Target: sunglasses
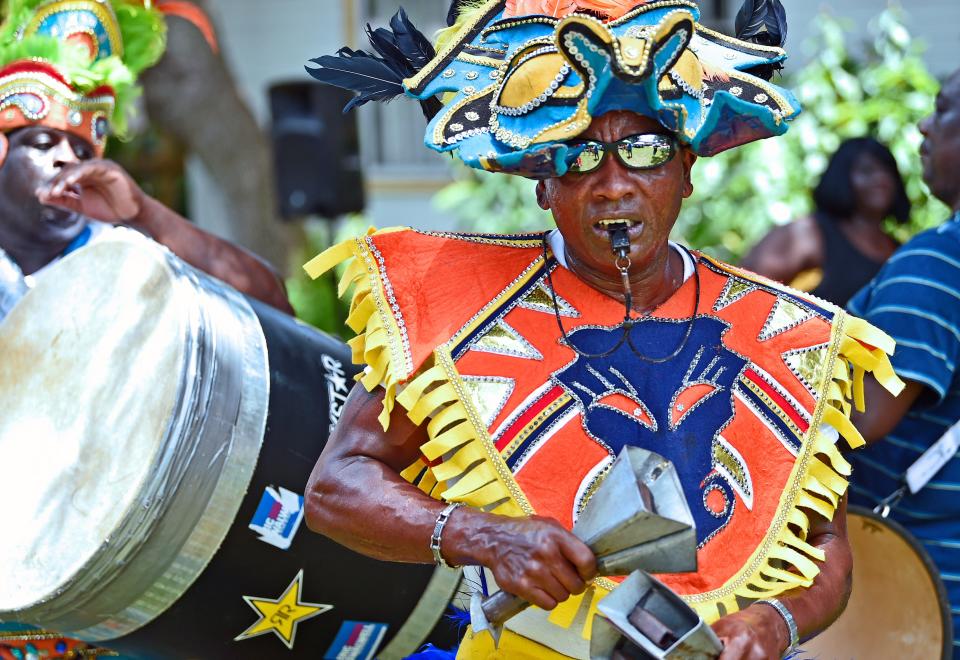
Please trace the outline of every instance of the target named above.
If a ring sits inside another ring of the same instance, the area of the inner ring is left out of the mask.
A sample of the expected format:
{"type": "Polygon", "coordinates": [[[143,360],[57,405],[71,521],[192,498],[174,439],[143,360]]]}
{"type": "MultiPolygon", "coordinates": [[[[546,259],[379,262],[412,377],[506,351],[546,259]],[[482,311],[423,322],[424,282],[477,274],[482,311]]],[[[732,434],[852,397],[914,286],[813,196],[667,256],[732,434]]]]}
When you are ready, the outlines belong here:
{"type": "Polygon", "coordinates": [[[601,166],[609,153],[613,153],[624,167],[634,170],[652,169],[665,165],[673,158],[677,150],[677,144],[674,136],[658,133],[645,133],[626,137],[611,143],[592,140],[576,141],[569,143],[571,148],[582,148],[577,160],[569,168],[569,172],[579,174],[592,172],[601,166]]]}

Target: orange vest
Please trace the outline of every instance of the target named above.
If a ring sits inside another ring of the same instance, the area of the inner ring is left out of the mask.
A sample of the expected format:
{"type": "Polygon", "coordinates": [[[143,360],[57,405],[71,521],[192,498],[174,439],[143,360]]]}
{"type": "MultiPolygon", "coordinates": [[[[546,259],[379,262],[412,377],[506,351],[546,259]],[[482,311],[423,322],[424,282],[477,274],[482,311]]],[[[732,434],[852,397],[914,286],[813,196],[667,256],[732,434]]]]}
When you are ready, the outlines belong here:
{"type": "MultiPolygon", "coordinates": [[[[657,576],[711,622],[752,602],[812,583],[824,554],[805,541],[811,512],[830,519],[847,486],[850,467],[837,448],[838,431],[852,447],[863,443],[848,419],[852,400],[862,400],[862,375],[866,369],[891,386],[897,381],[887,359],[894,343],[882,333],[832,305],[695,253],[697,273],[648,317],[636,320],[626,343],[610,356],[585,359],[565,344],[569,341],[587,353],[605,353],[622,338],[623,304],[596,291],[543,253],[542,235],[506,236],[458,235],[390,229],[336,245],[305,266],[314,276],[351,257],[340,288],[356,285],[348,325],[359,334],[351,343],[356,361],[369,366],[361,380],[368,389],[385,388],[384,428],[395,403],[402,405],[416,424],[427,424],[429,440],[421,447],[422,459],[403,472],[404,477],[435,498],[489,508],[504,515],[548,514],[569,528],[621,446],[634,443],[674,461],[698,529],[698,571],[657,576]],[[562,339],[558,316],[568,339],[562,339]]],[[[570,625],[581,603],[576,597],[550,614],[552,622],[570,625]]],[[[594,602],[616,584],[601,578],[586,596],[594,602]]]]}

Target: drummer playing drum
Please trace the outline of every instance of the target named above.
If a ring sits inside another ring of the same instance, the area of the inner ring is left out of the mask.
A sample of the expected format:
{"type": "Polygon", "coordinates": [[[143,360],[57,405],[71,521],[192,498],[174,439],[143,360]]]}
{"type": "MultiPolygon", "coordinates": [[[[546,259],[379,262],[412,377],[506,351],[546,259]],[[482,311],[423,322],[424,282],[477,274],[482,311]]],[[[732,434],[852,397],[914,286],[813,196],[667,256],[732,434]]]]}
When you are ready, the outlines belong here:
{"type": "MultiPolygon", "coordinates": [[[[80,247],[124,230],[117,225],[127,225],[159,242],[189,264],[232,285],[235,289],[291,314],[283,283],[274,269],[258,257],[200,229],[144,192],[120,166],[102,158],[112,119],[122,120],[129,107],[111,88],[129,83],[104,78],[96,96],[86,96],[77,88],[68,88],[61,67],[81,68],[84,62],[30,59],[21,59],[36,42],[37,54],[49,52],[42,47],[51,36],[43,32],[53,19],[34,27],[32,18],[27,26],[5,23],[0,58],[0,102],[4,109],[0,121],[0,319],[26,291],[47,266],[80,247]],[[37,114],[27,101],[38,103],[46,110],[37,114]]],[[[163,53],[164,31],[157,10],[124,8],[125,13],[149,27],[138,34],[150,34],[157,44],[139,44],[139,52],[154,53],[150,61],[126,62],[131,79],[163,53]]],[[[60,14],[97,12],[80,5],[62,10],[60,14]]],[[[54,35],[75,42],[87,35],[67,33],[54,35]]],[[[17,1],[8,8],[9,16],[23,16],[17,1]]],[[[67,48],[58,51],[62,60],[79,57],[67,48]]],[[[105,47],[96,51],[91,65],[110,51],[105,47]]],[[[116,52],[122,51],[121,44],[109,44],[116,52]]],[[[107,30],[106,34],[120,34],[119,30],[107,30]]]]}
{"type": "MultiPolygon", "coordinates": [[[[246,293],[285,312],[291,312],[282,281],[270,266],[255,256],[201,230],[145,193],[120,166],[101,158],[112,126],[122,125],[136,91],[136,76],[160,57],[166,44],[163,18],[152,3],[87,1],[42,4],[31,0],[10,0],[4,4],[5,22],[0,28],[0,271],[0,322],[52,263],[87,244],[122,235],[134,241],[147,241],[141,233],[166,246],[183,260],[246,293]],[[123,39],[134,34],[138,40],[124,48],[123,39]]],[[[61,655],[84,647],[51,633],[30,634],[20,642],[21,629],[6,630],[0,623],[0,653],[61,655]]],[[[67,316],[66,310],[51,309],[47,322],[56,324],[58,311],[67,316]]]]}

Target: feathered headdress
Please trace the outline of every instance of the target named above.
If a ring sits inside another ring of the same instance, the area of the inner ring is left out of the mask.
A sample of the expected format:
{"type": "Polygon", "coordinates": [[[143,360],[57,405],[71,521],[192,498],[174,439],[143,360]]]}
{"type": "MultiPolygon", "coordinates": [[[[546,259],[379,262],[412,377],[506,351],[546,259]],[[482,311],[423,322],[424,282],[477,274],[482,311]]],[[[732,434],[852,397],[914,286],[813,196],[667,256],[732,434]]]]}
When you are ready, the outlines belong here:
{"type": "Polygon", "coordinates": [[[426,41],[400,10],[389,29],[368,30],[375,53],[342,49],[337,55],[316,58],[308,72],[322,82],[359,92],[348,108],[373,100],[387,101],[403,93],[420,101],[430,121],[424,142],[435,151],[456,153],[470,167],[540,178],[561,176],[578,154],[567,145],[598,116],[613,110],[629,110],[655,118],[699,155],[712,155],[744,143],[786,132],[787,122],[799,113],[799,105],[789,92],[767,82],[785,57],[786,20],[780,0],[746,0],[737,18],[738,39],[701,27],[698,7],[688,0],[453,0],[447,19],[449,27],[439,33],[434,49],[423,46],[426,41]]]}
{"type": "Polygon", "coordinates": [[[33,123],[41,123],[77,134],[91,141],[101,153],[108,133],[124,135],[133,102],[140,92],[137,80],[140,73],[156,63],[163,54],[166,44],[165,14],[178,15],[194,22],[215,48],[213,33],[205,16],[189,3],[173,1],[131,0],[2,0],[4,21],[0,30],[0,131],[6,132],[33,123]]]}

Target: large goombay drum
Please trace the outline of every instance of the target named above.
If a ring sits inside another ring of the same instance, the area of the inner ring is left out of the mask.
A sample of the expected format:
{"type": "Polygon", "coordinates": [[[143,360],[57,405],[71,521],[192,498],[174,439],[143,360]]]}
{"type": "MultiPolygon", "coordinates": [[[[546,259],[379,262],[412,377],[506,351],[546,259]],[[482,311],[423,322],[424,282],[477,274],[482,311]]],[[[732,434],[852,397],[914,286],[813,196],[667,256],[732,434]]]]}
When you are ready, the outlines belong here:
{"type": "Polygon", "coordinates": [[[846,609],[839,619],[823,633],[801,646],[801,656],[829,660],[859,658],[909,660],[933,660],[952,657],[952,624],[947,596],[937,569],[916,539],[899,524],[860,507],[850,506],[848,514],[848,532],[853,554],[853,572],[852,593],[846,609]]]}
{"type": "MultiPolygon", "coordinates": [[[[145,241],[125,239],[92,245],[55,265],[0,326],[0,515],[5,533],[0,548],[0,621],[18,621],[65,633],[135,657],[212,658],[322,657],[344,651],[352,658],[397,658],[413,651],[433,631],[457,585],[457,576],[425,566],[392,564],[366,559],[304,528],[302,491],[353,380],[348,350],[339,342],[245,297],[182,263],[164,249],[145,241]]],[[[451,642],[435,631],[434,642],[451,642]]]]}

